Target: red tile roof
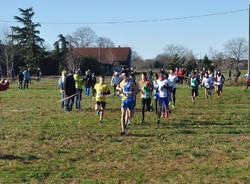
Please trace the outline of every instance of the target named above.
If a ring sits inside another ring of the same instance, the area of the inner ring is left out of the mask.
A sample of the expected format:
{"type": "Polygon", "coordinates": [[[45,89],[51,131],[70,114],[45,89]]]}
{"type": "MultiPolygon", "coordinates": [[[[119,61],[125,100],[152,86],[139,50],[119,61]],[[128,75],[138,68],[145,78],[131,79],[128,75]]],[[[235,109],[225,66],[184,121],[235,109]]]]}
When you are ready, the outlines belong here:
{"type": "Polygon", "coordinates": [[[106,64],[113,64],[127,61],[129,59],[131,52],[131,48],[127,47],[120,47],[102,48],[97,47],[95,48],[74,48],[74,52],[78,55],[86,57],[92,57],[96,58],[99,62],[106,64]],[[101,59],[100,57],[101,54],[101,59]]]}

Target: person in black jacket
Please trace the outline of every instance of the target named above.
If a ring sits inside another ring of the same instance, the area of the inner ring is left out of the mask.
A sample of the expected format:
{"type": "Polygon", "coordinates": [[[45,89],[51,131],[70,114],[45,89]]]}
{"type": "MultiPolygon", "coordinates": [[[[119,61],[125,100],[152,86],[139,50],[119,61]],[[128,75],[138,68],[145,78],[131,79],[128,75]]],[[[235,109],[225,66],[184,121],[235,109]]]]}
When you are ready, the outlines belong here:
{"type": "Polygon", "coordinates": [[[24,76],[22,71],[19,72],[18,81],[18,88],[21,89],[22,89],[23,79],[24,81],[24,76]]]}
{"type": "Polygon", "coordinates": [[[92,93],[92,97],[94,97],[95,93],[95,89],[94,89],[96,82],[96,78],[95,73],[92,73],[91,82],[92,93]]]}
{"type": "Polygon", "coordinates": [[[73,71],[69,71],[69,75],[67,76],[66,77],[63,83],[63,87],[65,95],[65,98],[68,98],[65,103],[66,109],[66,111],[71,111],[72,109],[73,103],[74,105],[74,100],[76,92],[75,81],[73,77],[73,71]]]}
{"type": "Polygon", "coordinates": [[[89,96],[91,84],[92,82],[92,76],[91,76],[89,71],[86,71],[84,76],[83,77],[85,89],[85,96],[89,96]]]}

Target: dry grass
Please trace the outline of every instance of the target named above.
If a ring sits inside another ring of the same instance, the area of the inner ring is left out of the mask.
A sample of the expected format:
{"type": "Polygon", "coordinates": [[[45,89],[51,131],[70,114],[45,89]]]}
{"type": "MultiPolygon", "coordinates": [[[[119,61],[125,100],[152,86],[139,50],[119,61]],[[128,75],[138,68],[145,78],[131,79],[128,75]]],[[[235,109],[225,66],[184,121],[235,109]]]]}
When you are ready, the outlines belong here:
{"type": "Polygon", "coordinates": [[[223,96],[219,99],[214,96],[207,102],[204,98],[202,88],[196,105],[191,105],[190,90],[187,86],[178,86],[177,93],[177,104],[170,117],[157,126],[154,112],[146,112],[146,123],[140,125],[140,100],[137,98],[137,107],[132,126],[128,131],[128,136],[120,137],[120,97],[108,97],[107,108],[104,119],[104,124],[100,126],[93,110],[94,103],[90,98],[84,97],[82,103],[83,111],[67,113],[60,110],[60,104],[56,102],[60,98],[56,80],[46,79],[39,83],[33,82],[29,90],[17,90],[14,85],[6,92],[1,92],[3,116],[1,119],[0,140],[0,183],[250,183],[249,173],[250,159],[249,153],[250,147],[250,109],[250,92],[244,92],[244,86],[232,87],[228,86],[224,90],[223,96]],[[43,106],[42,121],[42,130],[40,124],[40,102],[43,106]],[[15,110],[26,110],[24,112],[15,110]]]}

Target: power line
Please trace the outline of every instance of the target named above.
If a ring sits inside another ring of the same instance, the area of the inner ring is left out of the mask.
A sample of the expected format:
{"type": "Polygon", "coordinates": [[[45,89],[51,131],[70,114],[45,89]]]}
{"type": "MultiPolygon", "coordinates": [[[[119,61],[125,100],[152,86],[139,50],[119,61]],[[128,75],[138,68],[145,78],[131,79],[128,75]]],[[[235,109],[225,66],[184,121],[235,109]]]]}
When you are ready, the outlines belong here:
{"type": "MultiPolygon", "coordinates": [[[[198,18],[206,17],[223,15],[232,14],[248,11],[248,9],[237,9],[239,10],[234,10],[221,12],[206,14],[197,15],[189,16],[178,17],[170,18],[166,18],[150,19],[134,20],[116,21],[112,21],[94,22],[45,22],[42,21],[38,23],[43,24],[44,24],[65,25],[85,25],[83,24],[88,25],[107,24],[127,24],[142,23],[161,22],[173,21],[178,20],[182,20],[198,18]]],[[[18,23],[18,21],[0,20],[0,23],[18,23]]]]}

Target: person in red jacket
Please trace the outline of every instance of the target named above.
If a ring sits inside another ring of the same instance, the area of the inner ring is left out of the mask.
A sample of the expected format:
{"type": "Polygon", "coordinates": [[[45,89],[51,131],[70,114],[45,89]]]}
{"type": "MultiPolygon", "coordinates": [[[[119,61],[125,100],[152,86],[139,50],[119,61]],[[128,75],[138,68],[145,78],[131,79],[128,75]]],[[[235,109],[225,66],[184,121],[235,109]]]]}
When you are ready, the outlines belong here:
{"type": "Polygon", "coordinates": [[[1,81],[0,79],[0,91],[3,91],[8,89],[9,87],[9,83],[6,79],[2,79],[1,81]]]}

